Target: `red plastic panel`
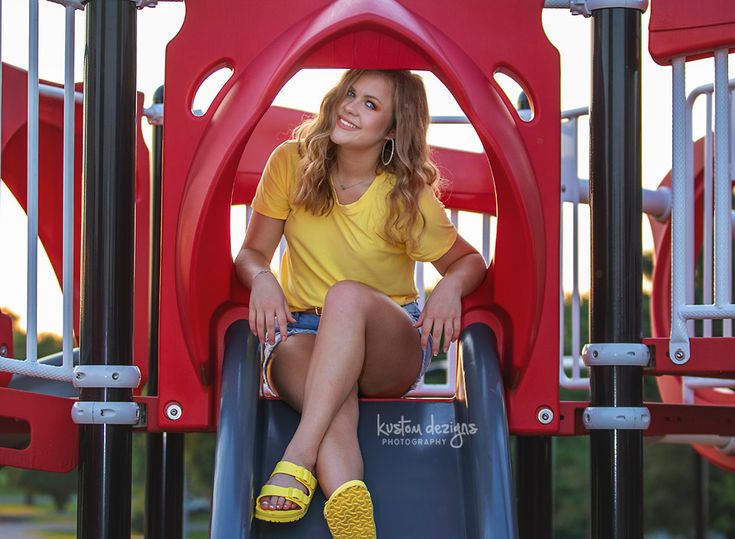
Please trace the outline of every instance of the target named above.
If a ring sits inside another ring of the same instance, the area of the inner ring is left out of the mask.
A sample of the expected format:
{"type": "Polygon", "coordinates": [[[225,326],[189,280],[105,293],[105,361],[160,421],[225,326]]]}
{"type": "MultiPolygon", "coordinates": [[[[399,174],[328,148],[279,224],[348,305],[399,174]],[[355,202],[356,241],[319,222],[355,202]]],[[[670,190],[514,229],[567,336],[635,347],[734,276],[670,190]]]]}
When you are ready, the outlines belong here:
{"type": "Polygon", "coordinates": [[[0,388],[0,410],[3,417],[22,420],[30,424],[30,444],[23,449],[13,449],[0,447],[0,464],[29,469],[57,472],[68,472],[76,467],[78,456],[78,428],[71,418],[71,408],[75,399],[58,397],[4,388],[0,388]]]}
{"type": "Polygon", "coordinates": [[[735,51],[735,7],[732,0],[703,0],[696,2],[689,0],[653,0],[651,6],[651,16],[649,24],[649,51],[654,60],[661,65],[668,65],[674,57],[684,56],[689,60],[711,56],[715,49],[729,48],[731,52],[735,51]]]}
{"type": "MultiPolygon", "coordinates": [[[[63,102],[61,98],[41,95],[39,102],[39,235],[58,281],[62,280],[63,232],[63,102]]],[[[2,64],[2,178],[22,207],[27,209],[27,72],[7,64],[2,64]]],[[[140,115],[143,110],[143,94],[138,93],[136,175],[136,223],[135,284],[134,353],[136,365],[140,367],[144,384],[147,377],[148,333],[149,187],[149,154],[142,137],[140,115]]],[[[78,336],[80,291],[79,286],[81,246],[80,235],[81,225],[82,160],[83,109],[81,103],[75,106],[74,251],[74,332],[78,336]]],[[[54,83],[44,82],[49,85],[58,86],[54,83]]]]}
{"type": "Polygon", "coordinates": [[[721,358],[730,358],[735,357],[735,338],[714,338],[692,337],[690,341],[690,360],[683,364],[675,364],[668,355],[669,338],[652,338],[644,339],[644,344],[655,347],[655,364],[651,369],[646,369],[647,373],[658,375],[691,376],[701,376],[719,378],[735,378],[735,362],[723,362],[721,358]]]}
{"type": "MultiPolygon", "coordinates": [[[[643,404],[649,409],[651,416],[651,425],[642,433],[646,436],[662,436],[668,434],[687,434],[691,435],[708,434],[724,436],[735,436],[735,421],[733,421],[732,408],[726,406],[690,405],[647,402],[643,404]]],[[[561,403],[560,411],[561,415],[560,435],[584,435],[590,433],[584,426],[582,418],[584,409],[589,406],[588,402],[565,401],[561,403]]]]}
{"type": "MultiPolygon", "coordinates": [[[[560,161],[559,60],[557,50],[548,42],[541,24],[542,0],[489,4],[482,0],[469,1],[460,9],[445,0],[407,0],[400,2],[361,0],[353,2],[279,0],[266,3],[246,3],[236,0],[204,1],[188,2],[185,23],[167,48],[161,301],[160,405],[175,401],[185,405],[181,419],[174,423],[159,414],[162,427],[182,430],[210,428],[214,421],[212,386],[216,335],[213,316],[234,300],[245,301],[247,294],[234,279],[229,247],[229,207],[235,179],[243,153],[274,97],[293,73],[304,67],[412,68],[432,70],[451,91],[472,122],[482,142],[493,177],[499,219],[494,264],[481,290],[465,302],[468,315],[495,321],[503,347],[501,353],[510,394],[509,409],[511,428],[520,432],[539,430],[535,411],[542,405],[557,406],[558,386],[547,382],[558,377],[558,253],[560,161]],[[497,70],[512,71],[534,103],[534,120],[522,123],[492,77],[497,70]],[[191,114],[191,101],[201,81],[222,64],[235,71],[203,117],[191,114]]],[[[451,190],[462,194],[465,178],[458,177],[451,190]]]]}
{"type": "MultiPolygon", "coordinates": [[[[5,357],[13,357],[13,335],[12,320],[10,316],[0,310],[0,350],[5,350],[5,357]]],[[[12,376],[10,373],[4,373],[0,372],[0,387],[4,387],[7,386],[12,376]]]]}

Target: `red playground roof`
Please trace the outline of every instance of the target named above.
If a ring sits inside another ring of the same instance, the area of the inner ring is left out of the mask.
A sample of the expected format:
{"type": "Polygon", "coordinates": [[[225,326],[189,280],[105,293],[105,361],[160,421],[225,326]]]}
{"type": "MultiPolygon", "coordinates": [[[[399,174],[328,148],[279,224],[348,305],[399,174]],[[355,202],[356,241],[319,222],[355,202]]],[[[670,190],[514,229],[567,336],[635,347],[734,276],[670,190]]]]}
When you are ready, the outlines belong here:
{"type": "Polygon", "coordinates": [[[697,2],[690,0],[654,0],[651,6],[651,16],[649,26],[649,51],[654,60],[661,65],[669,65],[672,58],[683,56],[690,60],[711,56],[714,50],[728,48],[730,52],[735,51],[735,3],[731,0],[704,0],[697,2]]]}

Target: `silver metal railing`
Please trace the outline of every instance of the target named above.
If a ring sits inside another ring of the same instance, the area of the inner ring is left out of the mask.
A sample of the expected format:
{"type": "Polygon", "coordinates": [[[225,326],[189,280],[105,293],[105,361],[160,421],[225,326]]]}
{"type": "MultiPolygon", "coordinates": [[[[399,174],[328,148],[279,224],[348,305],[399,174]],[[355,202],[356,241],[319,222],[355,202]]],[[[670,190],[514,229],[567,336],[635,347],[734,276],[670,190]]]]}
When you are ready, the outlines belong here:
{"type": "MultiPolygon", "coordinates": [[[[685,137],[687,148],[685,159],[686,196],[692,196],[694,147],[691,141],[693,109],[698,97],[705,96],[705,121],[703,186],[704,190],[703,212],[702,297],[702,307],[726,307],[725,301],[732,303],[731,280],[732,271],[730,253],[724,251],[731,248],[731,232],[735,215],[731,210],[732,182],[735,178],[735,138],[731,135],[735,124],[733,119],[735,95],[735,80],[725,82],[727,70],[726,55],[720,54],[719,64],[716,56],[716,84],[703,85],[690,92],[685,105],[685,137]],[[713,133],[713,100],[718,80],[725,97],[721,96],[713,133]],[[719,283],[721,293],[719,306],[713,285],[717,287],[719,283]],[[720,254],[720,265],[717,269],[717,252],[719,248],[720,254]],[[725,129],[725,134],[717,133],[718,129],[725,129]],[[717,226],[722,230],[718,237],[717,226]],[[713,254],[716,262],[713,269],[713,254]],[[722,107],[729,104],[729,110],[722,107]],[[720,174],[716,179],[716,170],[720,174]]],[[[687,204],[686,225],[687,242],[683,262],[690,261],[684,274],[686,287],[685,294],[688,305],[672,304],[672,343],[674,332],[673,319],[685,308],[694,306],[694,266],[691,262],[693,256],[694,242],[693,238],[694,218],[693,204],[687,204]]],[[[694,403],[694,391],[698,388],[735,388],[735,380],[716,379],[684,376],[682,380],[682,402],[694,403]]],[[[702,337],[713,337],[713,319],[722,319],[722,336],[732,336],[732,318],[725,318],[727,312],[720,315],[706,318],[702,322],[702,337]]],[[[686,319],[686,336],[677,334],[678,339],[686,338],[688,345],[688,335],[695,335],[694,319],[686,319]]],[[[675,278],[672,274],[672,285],[681,286],[681,273],[675,278]]],[[[675,297],[680,300],[681,290],[677,290],[675,297]]],[[[680,266],[676,266],[674,271],[681,271],[680,266]]],[[[681,349],[677,344],[674,353],[681,349]]]]}
{"type": "MultiPolygon", "coordinates": [[[[666,219],[673,205],[673,213],[685,217],[673,218],[672,249],[673,293],[672,312],[672,344],[671,357],[681,363],[688,361],[688,337],[694,334],[693,319],[703,319],[703,336],[712,337],[712,319],[723,319],[723,336],[732,336],[731,318],[735,315],[735,306],[731,305],[731,273],[730,258],[731,240],[735,226],[735,213],[731,212],[732,181],[735,177],[735,138],[730,135],[735,124],[728,106],[735,98],[735,81],[727,81],[727,55],[722,51],[716,58],[716,84],[698,87],[684,99],[684,61],[674,62],[674,135],[672,177],[673,189],[678,195],[678,205],[674,205],[672,192],[664,188],[643,191],[643,210],[661,220],[666,219]],[[703,264],[703,305],[694,305],[694,169],[694,145],[692,139],[692,123],[694,102],[703,94],[706,98],[706,119],[704,153],[703,264]],[[719,111],[714,135],[712,129],[713,93],[717,92],[718,80],[720,89],[719,111]],[[713,301],[713,264],[714,246],[715,291],[719,281],[720,301],[713,301]],[[717,125],[723,134],[717,135],[717,125]],[[682,361],[682,349],[687,355],[682,361]],[[686,349],[680,345],[685,341],[686,349]],[[678,325],[673,319],[678,317],[678,325]],[[719,163],[716,155],[719,150],[719,163]]],[[[577,232],[578,228],[577,204],[588,203],[588,182],[577,177],[577,124],[580,117],[586,114],[586,109],[577,109],[563,113],[562,136],[562,199],[573,206],[573,267],[571,356],[564,357],[564,319],[563,292],[561,296],[561,341],[560,384],[569,389],[586,389],[590,386],[580,355],[580,304],[578,284],[577,232]]],[[[695,377],[683,377],[683,402],[694,402],[694,389],[708,387],[735,388],[735,381],[695,377]]]]}
{"type": "MultiPolygon", "coordinates": [[[[731,252],[732,248],[732,171],[730,167],[730,112],[731,88],[735,83],[727,81],[728,59],[727,50],[715,51],[714,118],[714,154],[706,153],[705,165],[709,167],[710,158],[714,156],[714,168],[711,180],[708,168],[705,175],[705,275],[714,275],[714,284],[707,277],[703,304],[694,304],[693,260],[695,259],[693,235],[693,193],[692,152],[688,147],[691,143],[691,111],[695,98],[702,93],[710,94],[704,89],[690,99],[684,97],[685,77],[685,58],[673,59],[673,147],[672,170],[673,195],[672,238],[672,314],[669,353],[673,362],[683,364],[690,359],[689,337],[693,332],[692,320],[723,320],[724,335],[732,335],[731,319],[735,317],[735,306],[732,302],[731,252]],[[710,264],[713,256],[707,256],[714,247],[714,269],[710,264]],[[714,216],[712,216],[712,198],[714,202],[714,216]]],[[[710,151],[710,135],[706,135],[706,152],[710,151]]],[[[708,113],[711,109],[711,98],[708,97],[708,113]]],[[[709,322],[706,326],[711,333],[711,326],[709,322]]],[[[708,114],[708,132],[711,131],[708,114]]]]}
{"type": "MultiPolygon", "coordinates": [[[[38,71],[39,59],[39,9],[38,0],[29,0],[29,59],[28,82],[28,170],[27,206],[28,226],[27,231],[28,257],[27,314],[26,357],[23,361],[10,358],[0,358],[0,371],[50,379],[70,381],[72,377],[73,363],[73,275],[74,169],[74,106],[82,98],[74,88],[73,72],[74,60],[74,10],[81,7],[65,2],[65,71],[63,95],[61,89],[40,84],[38,71]],[[38,266],[38,173],[39,95],[64,99],[63,193],[64,212],[63,217],[63,359],[60,367],[43,364],[38,361],[37,338],[38,297],[37,292],[38,266]]],[[[0,86],[0,104],[2,99],[0,86]]]]}
{"type": "MultiPolygon", "coordinates": [[[[560,223],[560,275],[564,276],[564,271],[568,262],[564,260],[563,251],[565,238],[564,223],[564,204],[571,206],[572,220],[572,257],[571,264],[572,280],[570,321],[565,320],[565,301],[563,283],[560,287],[560,350],[559,377],[560,385],[565,388],[583,390],[589,389],[588,371],[581,358],[582,340],[581,329],[581,302],[579,282],[579,234],[580,230],[579,211],[579,204],[589,204],[589,181],[580,177],[578,162],[579,128],[580,119],[589,114],[588,107],[566,110],[562,114],[561,160],[562,208],[560,223]],[[571,333],[570,356],[565,356],[566,343],[565,328],[569,322],[571,333]]],[[[662,187],[655,190],[642,189],[643,211],[659,220],[664,221],[669,216],[671,204],[671,192],[668,188],[662,187]]]]}
{"type": "Polygon", "coordinates": [[[578,139],[579,119],[589,113],[587,108],[577,108],[563,113],[561,128],[561,188],[562,194],[560,218],[560,274],[561,278],[560,293],[560,351],[559,376],[561,386],[570,389],[585,389],[589,387],[589,379],[582,374],[584,366],[580,354],[581,349],[580,320],[581,303],[579,285],[579,204],[589,197],[580,192],[580,181],[578,167],[578,139]],[[571,306],[571,356],[566,359],[564,354],[566,341],[565,330],[565,308],[563,280],[564,270],[564,223],[563,218],[565,201],[570,203],[572,211],[572,283],[571,306]],[[566,373],[571,366],[571,374],[566,373]]]}

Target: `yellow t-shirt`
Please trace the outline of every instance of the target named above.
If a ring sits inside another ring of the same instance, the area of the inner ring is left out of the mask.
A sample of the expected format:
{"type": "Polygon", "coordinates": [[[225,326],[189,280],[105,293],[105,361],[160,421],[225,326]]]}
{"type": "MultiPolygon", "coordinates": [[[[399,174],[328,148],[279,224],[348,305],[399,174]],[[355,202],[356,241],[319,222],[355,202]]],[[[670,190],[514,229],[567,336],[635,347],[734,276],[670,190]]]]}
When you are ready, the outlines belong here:
{"type": "Polygon", "coordinates": [[[435,261],[447,252],[456,241],[457,231],[447,216],[443,206],[428,185],[419,197],[419,207],[425,219],[425,226],[413,251],[409,253],[406,245],[394,245],[381,238],[388,209],[387,199],[395,178],[386,172],[379,175],[357,201],[344,205],[336,202],[330,213],[322,216],[314,215],[304,208],[290,203],[296,192],[297,171],[300,159],[297,141],[287,141],[276,148],[268,160],[252,203],[253,209],[264,216],[284,220],[287,245],[281,264],[281,284],[291,311],[297,311],[312,307],[322,307],[328,289],[337,282],[345,280],[358,281],[383,292],[400,305],[413,301],[419,296],[414,283],[415,261],[435,261]]]}

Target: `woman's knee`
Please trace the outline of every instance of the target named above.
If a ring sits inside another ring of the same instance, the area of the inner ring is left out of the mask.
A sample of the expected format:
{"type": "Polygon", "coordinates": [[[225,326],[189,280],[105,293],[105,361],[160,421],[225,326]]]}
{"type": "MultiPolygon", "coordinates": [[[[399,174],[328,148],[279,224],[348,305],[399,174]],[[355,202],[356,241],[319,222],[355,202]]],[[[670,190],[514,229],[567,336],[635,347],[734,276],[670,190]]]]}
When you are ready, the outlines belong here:
{"type": "Polygon", "coordinates": [[[357,306],[365,304],[373,295],[375,291],[368,286],[357,281],[348,280],[344,280],[336,283],[329,289],[326,295],[324,309],[339,307],[343,306],[353,309],[357,306]]]}

